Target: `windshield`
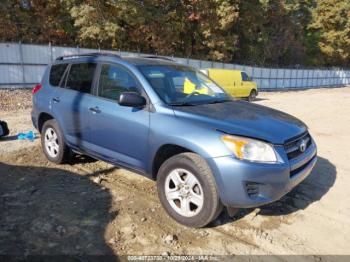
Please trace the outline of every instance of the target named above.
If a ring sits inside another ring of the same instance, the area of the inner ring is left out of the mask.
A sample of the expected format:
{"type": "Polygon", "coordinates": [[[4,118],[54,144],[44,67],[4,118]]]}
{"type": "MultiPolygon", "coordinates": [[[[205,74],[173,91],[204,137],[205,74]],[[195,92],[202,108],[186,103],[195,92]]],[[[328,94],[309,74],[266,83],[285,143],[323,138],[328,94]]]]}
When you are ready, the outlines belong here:
{"type": "Polygon", "coordinates": [[[145,76],[149,83],[161,98],[165,102],[170,105],[192,105],[210,103],[218,103],[227,101],[231,101],[231,97],[221,88],[204,74],[196,70],[189,67],[178,65],[148,65],[146,66],[139,66],[140,71],[145,76]]]}

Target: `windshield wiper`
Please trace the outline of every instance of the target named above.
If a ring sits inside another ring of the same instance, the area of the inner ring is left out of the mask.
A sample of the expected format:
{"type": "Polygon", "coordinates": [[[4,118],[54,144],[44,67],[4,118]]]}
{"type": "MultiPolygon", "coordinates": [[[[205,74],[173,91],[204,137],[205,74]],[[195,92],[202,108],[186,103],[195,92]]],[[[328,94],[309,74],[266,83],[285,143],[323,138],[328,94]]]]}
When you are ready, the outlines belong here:
{"type": "Polygon", "coordinates": [[[234,100],[226,99],[222,99],[220,100],[214,100],[207,103],[210,104],[221,103],[230,102],[234,100]]]}
{"type": "Polygon", "coordinates": [[[192,103],[186,102],[172,102],[174,103],[169,103],[169,105],[174,106],[193,106],[197,105],[192,103]]]}
{"type": "Polygon", "coordinates": [[[172,103],[169,103],[169,105],[174,106],[194,106],[196,105],[191,103],[185,102],[176,102],[172,103]]]}
{"type": "Polygon", "coordinates": [[[234,100],[226,99],[219,99],[221,100],[217,99],[219,100],[207,101],[204,102],[204,101],[201,103],[197,103],[181,102],[177,102],[169,103],[169,105],[174,106],[194,106],[208,104],[222,103],[229,102],[233,101],[234,100]]]}

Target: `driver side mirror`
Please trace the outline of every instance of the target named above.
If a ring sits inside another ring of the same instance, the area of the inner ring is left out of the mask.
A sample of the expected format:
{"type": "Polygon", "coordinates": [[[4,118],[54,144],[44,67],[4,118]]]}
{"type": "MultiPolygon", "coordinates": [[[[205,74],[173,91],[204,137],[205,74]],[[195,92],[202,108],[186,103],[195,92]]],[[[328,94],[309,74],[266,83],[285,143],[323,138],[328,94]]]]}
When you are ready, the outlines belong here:
{"type": "Polygon", "coordinates": [[[146,99],[142,96],[137,93],[133,92],[125,92],[121,93],[118,100],[118,104],[122,106],[133,107],[135,107],[140,108],[145,106],[146,104],[146,99]]]}

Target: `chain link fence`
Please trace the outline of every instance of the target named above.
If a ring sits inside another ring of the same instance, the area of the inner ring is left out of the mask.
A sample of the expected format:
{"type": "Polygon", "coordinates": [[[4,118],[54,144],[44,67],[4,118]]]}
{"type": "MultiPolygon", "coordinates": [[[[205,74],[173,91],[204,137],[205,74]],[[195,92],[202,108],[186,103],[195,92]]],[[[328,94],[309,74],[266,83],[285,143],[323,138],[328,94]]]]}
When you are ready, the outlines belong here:
{"type": "MultiPolygon", "coordinates": [[[[0,88],[20,88],[31,87],[40,82],[46,66],[59,56],[96,52],[111,52],[123,56],[142,56],[147,54],[109,50],[90,49],[75,47],[64,47],[48,45],[40,45],[24,44],[20,43],[0,43],[0,88]]],[[[179,63],[191,66],[199,69],[214,68],[234,69],[244,71],[257,83],[260,90],[302,89],[324,87],[336,87],[350,85],[350,70],[346,70],[339,68],[308,69],[298,68],[289,69],[287,68],[267,68],[225,63],[192,59],[187,58],[169,57],[179,63]]]]}

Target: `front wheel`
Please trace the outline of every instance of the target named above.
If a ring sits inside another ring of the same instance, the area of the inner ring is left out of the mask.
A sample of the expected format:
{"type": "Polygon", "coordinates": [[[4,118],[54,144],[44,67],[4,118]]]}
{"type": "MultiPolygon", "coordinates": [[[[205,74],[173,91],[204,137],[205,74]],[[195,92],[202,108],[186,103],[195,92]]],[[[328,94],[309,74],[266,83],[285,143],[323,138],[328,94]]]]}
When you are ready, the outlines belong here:
{"type": "Polygon", "coordinates": [[[165,161],[159,170],[157,180],[158,195],[163,206],[169,215],[178,222],[184,225],[192,227],[201,227],[205,226],[213,220],[220,214],[222,207],[216,186],[215,180],[207,163],[199,156],[193,153],[183,153],[172,157],[165,161]]]}
{"type": "Polygon", "coordinates": [[[252,90],[249,95],[247,99],[250,103],[251,102],[255,100],[257,95],[257,92],[254,90],[252,90]]]}

